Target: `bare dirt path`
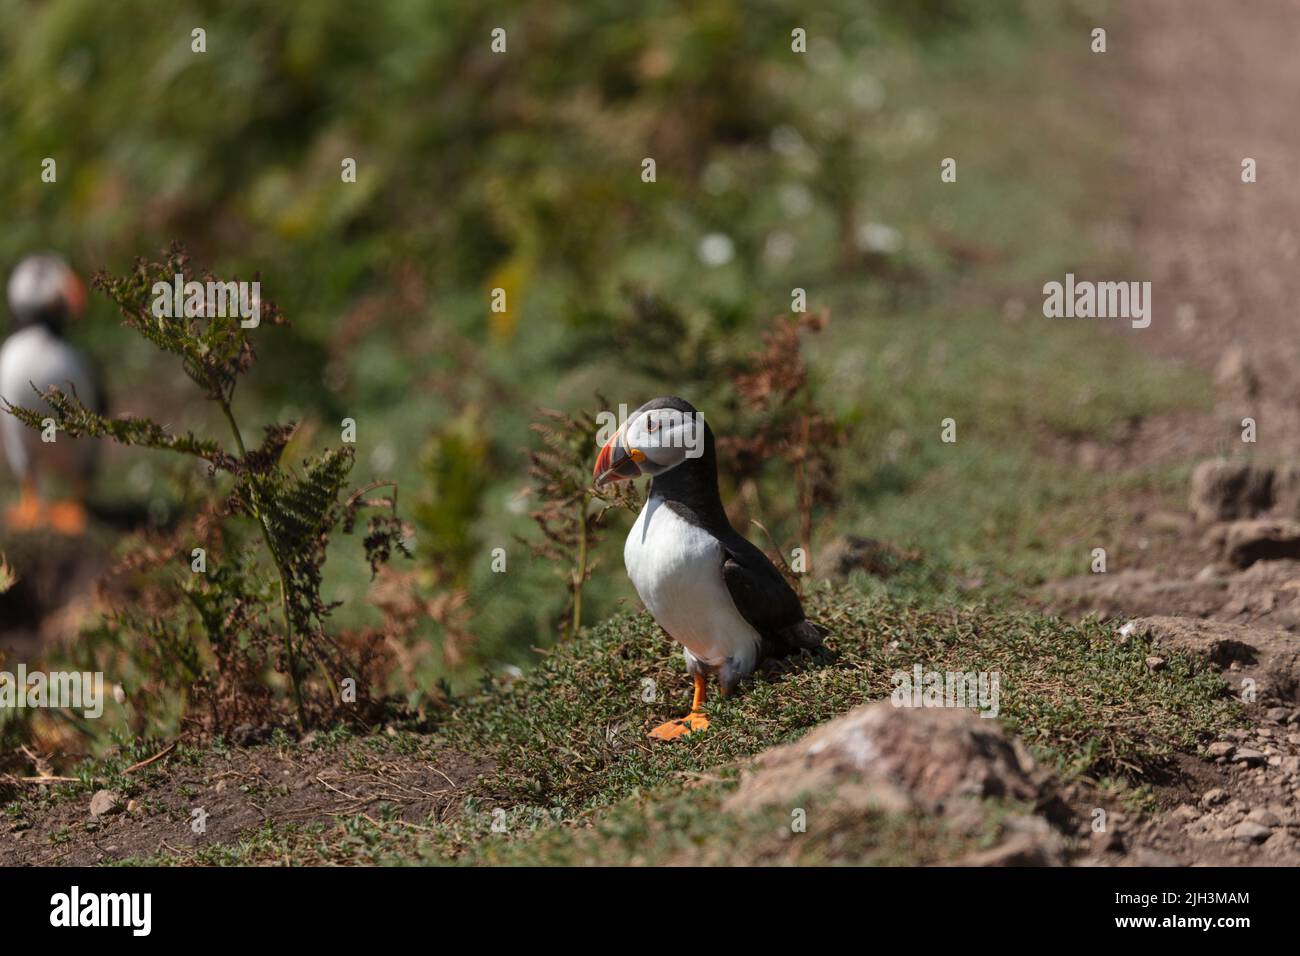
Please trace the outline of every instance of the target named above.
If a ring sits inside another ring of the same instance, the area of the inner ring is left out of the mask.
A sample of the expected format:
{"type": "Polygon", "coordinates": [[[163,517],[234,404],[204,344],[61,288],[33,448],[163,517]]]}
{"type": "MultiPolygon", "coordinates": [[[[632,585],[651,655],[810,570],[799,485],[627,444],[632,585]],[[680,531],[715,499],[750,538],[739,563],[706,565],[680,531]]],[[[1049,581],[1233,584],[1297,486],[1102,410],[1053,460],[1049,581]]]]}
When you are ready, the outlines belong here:
{"type": "Polygon", "coordinates": [[[1255,0],[1245,5],[1211,0],[1143,0],[1123,7],[1124,20],[1110,35],[1117,84],[1113,93],[1117,115],[1127,116],[1124,153],[1133,190],[1134,253],[1152,281],[1157,313],[1151,327],[1140,334],[1141,343],[1161,354],[1183,357],[1210,369],[1221,369],[1218,409],[1227,423],[1251,414],[1259,421],[1259,453],[1292,458],[1300,451],[1300,188],[1294,168],[1300,153],[1300,62],[1294,50],[1300,31],[1300,5],[1288,0],[1255,0]],[[1242,182],[1242,160],[1255,159],[1257,182],[1242,182]],[[1237,354],[1253,374],[1235,375],[1237,354]]]}
{"type": "Polygon", "coordinates": [[[1162,565],[1079,578],[1052,589],[1059,609],[1123,618],[1162,616],[1136,625],[1168,645],[1199,651],[1214,660],[1245,700],[1254,727],[1233,732],[1211,746],[1206,758],[1184,760],[1178,776],[1158,793],[1165,810],[1142,823],[1126,840],[1166,855],[1169,862],[1300,863],[1300,554],[1300,498],[1293,498],[1288,469],[1300,465],[1300,191],[1293,169],[1300,152],[1300,60],[1294,50],[1300,31],[1300,5],[1290,0],[1253,0],[1248,5],[1202,0],[1141,0],[1111,7],[1102,97],[1111,103],[1123,144],[1124,243],[1139,274],[1113,278],[1151,280],[1155,313],[1150,329],[1125,333],[1156,355],[1183,360],[1214,373],[1213,411],[1167,424],[1179,434],[1143,460],[1167,464],[1220,457],[1222,471],[1191,494],[1186,514],[1167,516],[1175,540],[1162,565]],[[1241,441],[1245,417],[1256,421],[1256,443],[1241,441]],[[1243,182],[1243,161],[1254,160],[1257,182],[1243,182]]]}

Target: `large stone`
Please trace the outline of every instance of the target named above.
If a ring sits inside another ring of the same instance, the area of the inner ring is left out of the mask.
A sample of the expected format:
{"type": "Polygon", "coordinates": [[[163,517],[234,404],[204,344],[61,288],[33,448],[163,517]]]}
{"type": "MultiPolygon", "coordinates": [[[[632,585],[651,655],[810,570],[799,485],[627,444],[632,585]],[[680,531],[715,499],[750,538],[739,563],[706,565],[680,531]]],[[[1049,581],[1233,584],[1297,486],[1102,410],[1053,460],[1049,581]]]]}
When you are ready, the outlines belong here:
{"type": "MultiPolygon", "coordinates": [[[[984,797],[1057,805],[1054,796],[1045,800],[1045,777],[1019,741],[1009,740],[996,723],[965,710],[897,708],[888,700],[862,706],[818,728],[798,742],[766,752],[724,806],[731,812],[749,812],[768,806],[794,807],[806,797],[852,810],[875,810],[887,813],[921,812],[937,815],[956,831],[979,832],[988,819],[984,797]]],[[[974,865],[1063,864],[1066,856],[1066,841],[1041,817],[1005,820],[999,845],[961,862],[974,865]]]]}
{"type": "Polygon", "coordinates": [[[1272,829],[1281,825],[1281,820],[1278,815],[1266,808],[1256,808],[1247,814],[1247,820],[1272,829]]]}
{"type": "Polygon", "coordinates": [[[836,537],[819,552],[813,568],[818,574],[828,577],[844,577],[859,569],[877,577],[890,577],[905,567],[917,563],[921,556],[916,552],[905,550],[883,541],[852,535],[842,535],[836,537]]]}
{"type": "Polygon", "coordinates": [[[1197,521],[1206,523],[1218,521],[1252,518],[1268,510],[1273,504],[1272,488],[1274,473],[1271,468],[1243,462],[1215,459],[1200,463],[1192,473],[1189,494],[1189,507],[1197,521]]]}
{"type": "Polygon", "coordinates": [[[1222,534],[1224,559],[1237,568],[1246,568],[1258,561],[1268,561],[1300,559],[1300,523],[1289,519],[1249,519],[1227,523],[1217,530],[1222,534]]]}
{"type": "Polygon", "coordinates": [[[1244,678],[1254,679],[1260,702],[1295,703],[1300,697],[1300,636],[1277,629],[1167,616],[1154,616],[1132,620],[1130,634],[1137,636],[1149,636],[1161,647],[1206,658],[1219,669],[1232,671],[1230,682],[1235,691],[1244,678]]]}
{"type": "Polygon", "coordinates": [[[91,816],[96,818],[116,812],[121,809],[122,803],[120,796],[111,790],[101,789],[92,796],[89,809],[91,816]]]}
{"type": "Polygon", "coordinates": [[[1258,843],[1268,838],[1271,834],[1270,828],[1251,821],[1244,821],[1235,825],[1232,831],[1232,838],[1237,842],[1258,843]]]}
{"type": "Polygon", "coordinates": [[[790,801],[802,793],[839,791],[856,805],[899,811],[918,808],[934,811],[956,798],[1006,797],[1021,800],[1036,798],[1040,789],[1032,776],[1037,769],[1028,753],[1009,742],[996,723],[964,710],[933,708],[900,708],[885,700],[861,707],[818,728],[797,743],[768,751],[760,760],[757,772],[747,777],[729,803],[737,809],[790,801]]]}
{"type": "Polygon", "coordinates": [[[1271,513],[1278,517],[1300,520],[1300,465],[1284,465],[1274,469],[1272,484],[1272,498],[1271,513]]]}

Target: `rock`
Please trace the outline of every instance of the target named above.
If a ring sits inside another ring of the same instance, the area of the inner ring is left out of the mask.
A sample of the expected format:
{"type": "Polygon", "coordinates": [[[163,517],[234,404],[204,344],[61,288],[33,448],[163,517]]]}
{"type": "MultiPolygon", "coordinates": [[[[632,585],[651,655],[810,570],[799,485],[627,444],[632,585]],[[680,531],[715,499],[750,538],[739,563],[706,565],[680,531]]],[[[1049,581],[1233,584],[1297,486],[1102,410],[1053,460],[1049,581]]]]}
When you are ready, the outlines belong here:
{"type": "Polygon", "coordinates": [[[1249,766],[1259,765],[1265,762],[1265,754],[1257,750],[1249,748],[1238,748],[1231,761],[1235,763],[1243,763],[1249,766]]]}
{"type": "Polygon", "coordinates": [[[1203,523],[1250,518],[1267,511],[1272,504],[1273,471],[1269,468],[1221,459],[1204,461],[1196,467],[1191,477],[1189,493],[1189,507],[1197,521],[1203,523]]]}
{"type": "Polygon", "coordinates": [[[1171,812],[1171,816],[1176,820],[1183,823],[1187,823],[1200,818],[1201,814],[1199,810],[1189,804],[1182,804],[1176,808],[1171,812]]]}
{"type": "Polygon", "coordinates": [[[1247,813],[1246,820],[1271,829],[1281,825],[1281,820],[1276,814],[1269,810],[1264,808],[1257,808],[1247,813]]]}
{"type": "Polygon", "coordinates": [[[1272,493],[1273,501],[1270,510],[1272,514],[1283,518],[1300,519],[1300,466],[1288,465],[1275,468],[1272,484],[1272,493]]]}
{"type": "Polygon", "coordinates": [[[1132,866],[1147,867],[1175,867],[1180,864],[1177,858],[1163,851],[1144,845],[1135,846],[1130,856],[1130,862],[1132,866]]]}
{"type": "Polygon", "coordinates": [[[1292,711],[1284,707],[1273,707],[1268,710],[1266,715],[1267,719],[1275,723],[1281,724],[1285,724],[1289,721],[1292,711]]]}
{"type": "Polygon", "coordinates": [[[1236,824],[1244,820],[1245,815],[1244,811],[1231,807],[1225,807],[1219,809],[1215,815],[1213,822],[1223,829],[1228,830],[1236,824]]]}
{"type": "Polygon", "coordinates": [[[1201,802],[1203,806],[1214,806],[1224,802],[1228,799],[1228,794],[1223,788],[1212,788],[1204,793],[1201,798],[1201,802]]]}
{"type": "Polygon", "coordinates": [[[1241,686],[1241,678],[1253,678],[1261,702],[1274,701],[1294,702],[1300,694],[1300,639],[1288,632],[1272,628],[1166,616],[1155,616],[1134,619],[1134,634],[1152,638],[1160,648],[1204,657],[1221,670],[1234,671],[1230,683],[1234,689],[1241,686]]]}
{"type": "MultiPolygon", "coordinates": [[[[1044,806],[1048,801],[1045,775],[1018,741],[1008,739],[997,724],[964,710],[898,708],[885,700],[858,708],[813,730],[800,741],[767,751],[723,805],[727,812],[747,813],[769,806],[791,807],[804,795],[815,792],[819,801],[836,806],[846,816],[873,809],[889,813],[921,812],[934,815],[955,832],[984,833],[990,819],[982,798],[997,797],[1044,806]]],[[[1004,821],[1001,844],[962,862],[971,865],[1009,865],[1020,862],[1065,862],[1065,842],[1042,818],[1028,817],[1015,823],[1004,821]]]]}
{"type": "Polygon", "coordinates": [[[1226,741],[1217,741],[1207,746],[1207,753],[1210,758],[1229,757],[1233,754],[1235,747],[1233,743],[1226,741]]]}
{"type": "Polygon", "coordinates": [[[886,808],[909,809],[916,807],[935,809],[957,797],[1008,797],[1014,799],[1035,799],[1040,789],[1033,778],[1036,768],[1028,753],[1008,742],[998,726],[965,710],[896,708],[888,700],[862,706],[818,728],[799,742],[765,752],[757,766],[727,802],[730,809],[786,803],[801,793],[849,788],[851,802],[864,807],[873,801],[886,808]]]}
{"type": "Polygon", "coordinates": [[[140,806],[139,801],[135,799],[132,799],[127,802],[126,807],[127,813],[132,814],[139,812],[140,806]]]}
{"type": "Polygon", "coordinates": [[[1224,558],[1236,568],[1246,568],[1258,561],[1269,561],[1300,558],[1300,522],[1290,519],[1257,518],[1230,522],[1222,527],[1224,558]]]}
{"type": "Polygon", "coordinates": [[[1186,826],[1186,831],[1188,835],[1196,839],[1209,840],[1218,840],[1225,839],[1218,822],[1211,815],[1206,815],[1197,820],[1193,821],[1186,826]]]}
{"type": "Polygon", "coordinates": [[[1268,839],[1264,843],[1262,849],[1266,854],[1289,855],[1295,851],[1295,840],[1283,830],[1277,830],[1272,832],[1268,839]]]}
{"type": "Polygon", "coordinates": [[[1164,668],[1166,663],[1165,659],[1157,656],[1148,656],[1145,661],[1147,669],[1152,672],[1156,672],[1164,668]]]}
{"type": "Polygon", "coordinates": [[[1269,827],[1247,820],[1236,825],[1232,831],[1232,839],[1239,842],[1258,843],[1268,838],[1272,832],[1269,827]]]}
{"type": "Polygon", "coordinates": [[[918,552],[902,549],[883,541],[852,535],[843,535],[832,540],[817,556],[814,567],[817,573],[824,576],[845,577],[857,568],[877,577],[890,577],[905,567],[921,560],[918,552]]]}
{"type": "Polygon", "coordinates": [[[96,818],[116,812],[122,808],[120,795],[113,791],[101,789],[92,796],[89,809],[91,816],[96,818]]]}

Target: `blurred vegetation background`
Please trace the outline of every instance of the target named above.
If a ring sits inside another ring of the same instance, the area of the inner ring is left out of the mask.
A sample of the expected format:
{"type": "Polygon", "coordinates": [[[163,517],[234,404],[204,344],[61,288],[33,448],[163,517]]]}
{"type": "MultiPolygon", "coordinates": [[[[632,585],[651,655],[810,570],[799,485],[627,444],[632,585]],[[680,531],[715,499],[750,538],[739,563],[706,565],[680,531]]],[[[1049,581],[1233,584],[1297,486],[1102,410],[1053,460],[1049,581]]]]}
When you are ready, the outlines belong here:
{"type": "MultiPolygon", "coordinates": [[[[246,429],[289,418],[306,422],[305,441],[337,444],[341,419],[357,421],[357,480],[396,478],[402,512],[416,525],[414,570],[427,594],[464,589],[455,626],[422,614],[416,634],[433,651],[418,662],[413,700],[443,678],[460,685],[508,665],[524,665],[555,639],[566,596],[562,570],[534,556],[526,457],[539,407],[597,410],[595,394],[632,409],[656,394],[679,394],[697,404],[724,435],[742,414],[731,380],[800,287],[831,322],[804,341],[817,396],[847,440],[837,451],[836,503],[818,510],[813,548],[847,532],[881,538],[922,556],[915,568],[888,581],[859,575],[859,584],[937,603],[973,589],[991,598],[1077,565],[1057,543],[1082,538],[1102,517],[1084,508],[1100,478],[1034,455],[1042,439],[1102,433],[1127,417],[1186,400],[1196,386],[1178,373],[1144,367],[1119,340],[1098,343],[1092,330],[1034,326],[1042,281],[1104,254],[1078,223],[1105,216],[1086,184],[1108,148],[1041,67],[1047,57],[1084,56],[1094,3],[1072,0],[891,0],[642,2],[317,2],[301,5],[0,0],[0,264],[45,247],[62,251],[81,272],[119,271],[177,239],[218,275],[259,278],[293,325],[257,336],[258,362],[236,403],[246,429]],[[958,420],[958,444],[938,442],[941,419],[958,420]],[[940,182],[943,158],[957,158],[958,183],[940,182]],[[57,159],[58,183],[40,181],[42,158],[57,159]],[[507,312],[489,311],[492,288],[507,290],[507,312]],[[506,549],[508,573],[492,573],[492,549],[506,549]],[[205,29],[207,53],[191,52],[191,30],[205,29]],[[491,31],[506,30],[507,52],[491,52],[491,31]],[[806,30],[807,53],[791,51],[794,29],[806,30]],[[656,160],[656,182],[641,181],[644,158],[656,160]],[[356,159],[356,183],[340,178],[344,159],[356,159]]],[[[73,334],[103,365],[113,410],[152,415],[176,428],[216,429],[177,369],[119,326],[109,305],[99,296],[73,334]]],[[[148,452],[110,451],[96,496],[140,502],[162,524],[187,504],[173,463],[148,452]]],[[[773,460],[743,489],[724,474],[724,488],[788,555],[798,528],[789,464],[773,460]]],[[[621,543],[630,515],[616,515],[602,541],[582,617],[593,624],[633,594],[622,572],[621,543]]],[[[349,627],[381,626],[367,567],[354,548],[329,564],[326,595],[345,602],[337,618],[349,627]]]]}

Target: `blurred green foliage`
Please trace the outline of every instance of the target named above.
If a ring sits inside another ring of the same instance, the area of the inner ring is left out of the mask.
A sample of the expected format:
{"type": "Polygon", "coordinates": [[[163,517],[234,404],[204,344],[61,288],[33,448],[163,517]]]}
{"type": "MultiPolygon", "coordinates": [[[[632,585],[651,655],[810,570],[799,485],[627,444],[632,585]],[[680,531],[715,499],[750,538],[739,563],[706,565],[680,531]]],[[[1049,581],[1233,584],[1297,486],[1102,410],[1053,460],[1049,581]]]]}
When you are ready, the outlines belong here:
{"type": "MultiPolygon", "coordinates": [[[[1078,154],[1105,155],[1078,116],[1063,132],[1058,96],[1035,59],[1062,48],[1090,4],[1071,0],[832,0],[813,10],[793,0],[616,3],[317,2],[301,5],[0,0],[0,263],[42,246],[64,250],[79,268],[116,270],[178,238],[210,269],[260,278],[293,327],[258,332],[258,365],[237,411],[249,430],[273,421],[305,417],[327,444],[344,416],[357,421],[357,479],[396,477],[415,525],[425,580],[469,589],[477,664],[523,663],[551,640],[564,589],[517,539],[532,533],[523,451],[537,407],[590,408],[597,391],[632,408],[659,393],[689,397],[725,433],[734,407],[727,378],[799,287],[833,315],[810,360],[837,419],[856,435],[841,451],[845,503],[818,533],[874,530],[923,547],[926,580],[896,585],[943,591],[948,574],[991,567],[1022,577],[1040,574],[1056,529],[1038,524],[1039,512],[1087,490],[1089,478],[1026,464],[1028,433],[1102,431],[1110,420],[1187,400],[1191,386],[1170,372],[1151,378],[1126,346],[1079,348],[1091,329],[1031,327],[1041,278],[1096,255],[1078,226],[1086,176],[1078,154]],[[955,449],[927,443],[946,414],[970,423],[955,449]],[[938,181],[942,157],[959,157],[959,188],[938,181]],[[40,182],[42,158],[58,160],[58,183],[40,182]],[[492,574],[490,553],[508,550],[510,573],[492,574]],[[506,312],[488,310],[493,287],[507,290],[506,312]],[[490,51],[493,28],[507,30],[507,53],[490,51]],[[206,29],[206,53],[191,52],[191,30],[206,29]],[[806,30],[807,53],[791,51],[793,29],[806,30]],[[341,163],[356,159],[356,183],[342,182],[341,163]],[[642,182],[643,159],[656,160],[656,182],[642,182]]],[[[104,362],[114,409],[162,417],[178,429],[215,427],[170,374],[114,327],[102,300],[75,334],[104,362]]],[[[621,534],[607,535],[583,615],[594,623],[631,593],[620,571],[621,534]]],[[[103,494],[166,496],[164,476],[119,451],[103,474],[103,494]]],[[[792,540],[790,478],[777,461],[764,477],[761,517],[780,543],[792,540]]],[[[326,596],[359,599],[369,586],[366,566],[331,560],[326,596]]],[[[348,624],[378,624],[377,614],[355,599],[339,612],[348,624]]]]}

